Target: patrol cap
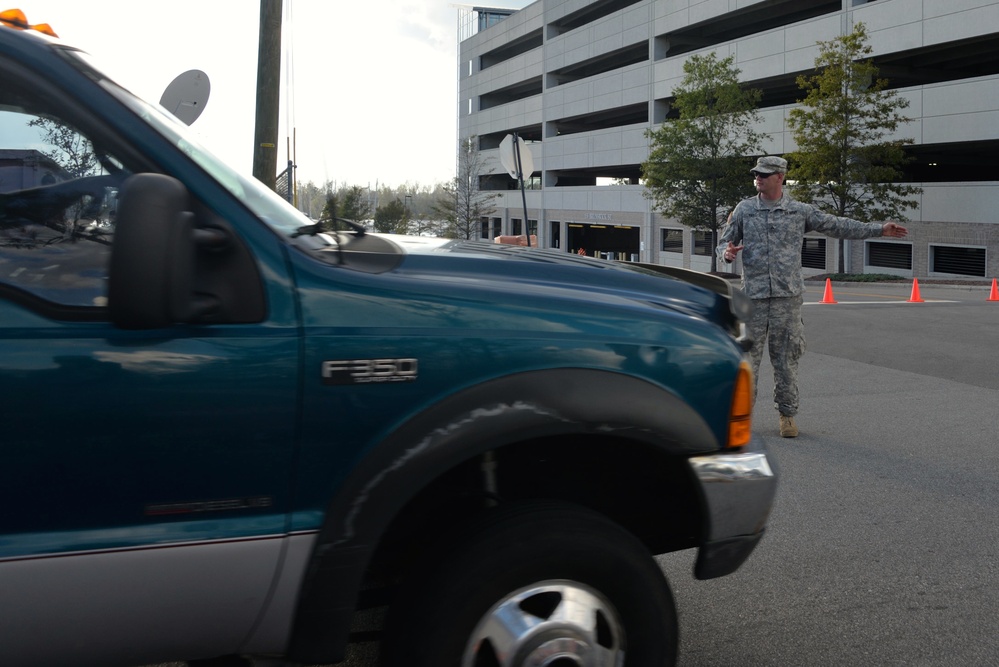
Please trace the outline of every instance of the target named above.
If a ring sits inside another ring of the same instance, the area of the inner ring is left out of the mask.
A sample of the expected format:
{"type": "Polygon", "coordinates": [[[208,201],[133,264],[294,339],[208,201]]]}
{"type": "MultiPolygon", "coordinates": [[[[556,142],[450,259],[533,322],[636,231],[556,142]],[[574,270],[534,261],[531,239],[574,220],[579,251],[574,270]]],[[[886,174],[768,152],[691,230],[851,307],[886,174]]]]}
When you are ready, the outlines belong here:
{"type": "Polygon", "coordinates": [[[755,167],[751,169],[751,173],[757,172],[762,173],[769,174],[777,172],[782,173],[787,173],[787,160],[776,156],[765,156],[759,158],[755,167]]]}

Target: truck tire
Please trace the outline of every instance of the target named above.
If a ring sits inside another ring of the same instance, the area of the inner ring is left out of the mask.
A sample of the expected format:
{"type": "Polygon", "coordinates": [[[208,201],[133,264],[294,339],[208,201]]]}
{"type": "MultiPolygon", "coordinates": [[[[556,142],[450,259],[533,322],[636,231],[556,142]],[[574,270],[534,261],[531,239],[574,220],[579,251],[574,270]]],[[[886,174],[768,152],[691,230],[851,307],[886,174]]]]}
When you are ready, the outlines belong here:
{"type": "Polygon", "coordinates": [[[530,665],[582,665],[596,667],[662,667],[676,664],[678,632],[674,599],[664,575],[643,544],[629,532],[597,512],[565,503],[537,502],[504,506],[491,511],[467,531],[448,539],[445,547],[432,552],[417,568],[388,612],[381,650],[381,664],[385,667],[520,667],[530,665]]]}

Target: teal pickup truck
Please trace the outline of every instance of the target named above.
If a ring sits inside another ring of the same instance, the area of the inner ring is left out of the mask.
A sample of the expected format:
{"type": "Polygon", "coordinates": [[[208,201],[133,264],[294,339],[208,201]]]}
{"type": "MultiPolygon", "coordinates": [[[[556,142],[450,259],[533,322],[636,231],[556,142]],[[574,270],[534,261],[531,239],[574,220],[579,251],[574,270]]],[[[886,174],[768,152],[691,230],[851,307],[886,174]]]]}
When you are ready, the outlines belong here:
{"type": "Polygon", "coordinates": [[[253,660],[325,665],[343,660],[351,641],[379,641],[381,664],[394,666],[563,665],[662,666],[677,661],[677,621],[673,597],[653,554],[697,548],[694,576],[705,579],[730,574],[742,564],[763,535],[778,479],[750,422],[752,381],[745,359],[747,300],[726,281],[708,275],[580,257],[553,250],[454,240],[324,230],[256,180],[240,175],[200,148],[182,123],[106,78],[87,55],[10,18],[0,29],[0,591],[0,665],[134,665],[172,661],[253,660]]]}

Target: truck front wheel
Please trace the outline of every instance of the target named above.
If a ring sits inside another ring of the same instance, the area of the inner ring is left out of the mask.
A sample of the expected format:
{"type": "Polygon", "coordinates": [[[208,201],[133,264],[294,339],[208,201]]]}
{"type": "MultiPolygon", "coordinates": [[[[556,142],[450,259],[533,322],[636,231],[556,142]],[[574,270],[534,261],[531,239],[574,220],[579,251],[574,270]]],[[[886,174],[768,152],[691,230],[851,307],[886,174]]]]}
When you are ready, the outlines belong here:
{"type": "Polygon", "coordinates": [[[452,537],[419,566],[390,609],[381,650],[383,667],[524,667],[532,665],[574,665],[598,667],[657,667],[675,665],[678,643],[677,622],[673,597],[663,574],[641,541],[602,515],[571,504],[546,503],[513,504],[492,510],[466,531],[452,537]]]}

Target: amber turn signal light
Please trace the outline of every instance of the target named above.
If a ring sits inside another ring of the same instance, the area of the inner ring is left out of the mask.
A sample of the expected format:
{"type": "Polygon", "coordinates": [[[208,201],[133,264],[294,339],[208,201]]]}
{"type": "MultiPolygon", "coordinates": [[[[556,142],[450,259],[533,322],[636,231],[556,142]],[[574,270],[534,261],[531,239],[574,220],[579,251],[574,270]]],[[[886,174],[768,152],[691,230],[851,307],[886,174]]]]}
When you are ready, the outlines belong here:
{"type": "Polygon", "coordinates": [[[734,388],[730,413],[727,448],[738,448],[747,445],[751,438],[751,422],[753,403],[753,383],[752,372],[747,361],[743,360],[740,364],[737,374],[734,388]]]}

